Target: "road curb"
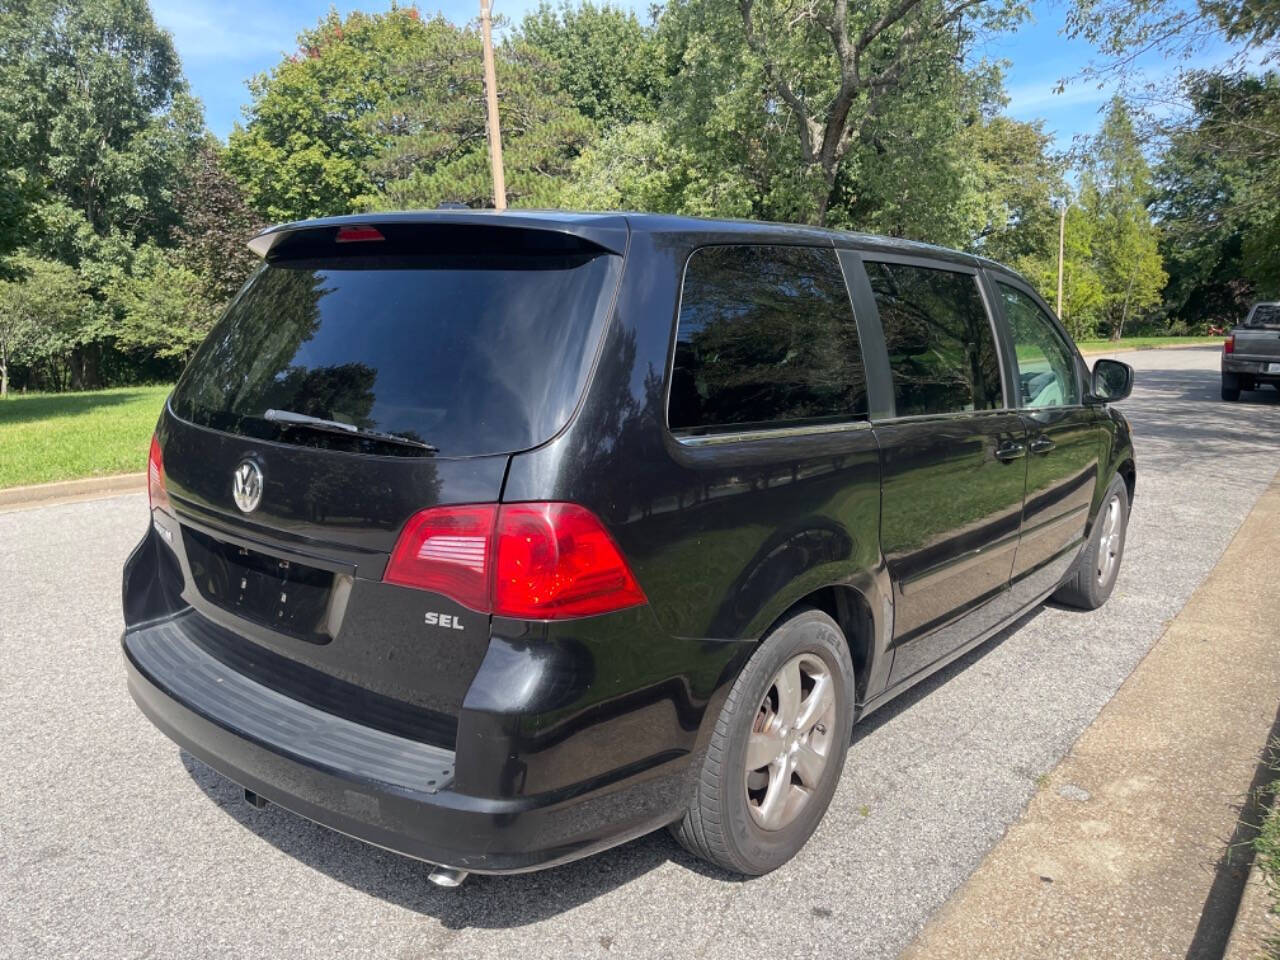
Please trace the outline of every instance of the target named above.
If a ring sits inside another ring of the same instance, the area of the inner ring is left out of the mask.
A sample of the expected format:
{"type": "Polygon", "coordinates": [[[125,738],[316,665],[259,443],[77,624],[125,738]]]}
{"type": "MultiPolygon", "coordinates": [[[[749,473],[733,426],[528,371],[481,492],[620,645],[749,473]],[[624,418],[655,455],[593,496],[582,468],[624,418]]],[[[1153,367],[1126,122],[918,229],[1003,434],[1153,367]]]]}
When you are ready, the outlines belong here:
{"type": "Polygon", "coordinates": [[[146,486],[146,472],[136,473],[62,481],[0,489],[0,509],[19,509],[31,506],[43,506],[59,501],[90,499],[144,490],[146,486]]]}
{"type": "MultiPolygon", "coordinates": [[[[1280,936],[1280,917],[1272,912],[1273,895],[1255,857],[1250,868],[1222,960],[1256,960],[1261,957],[1269,956],[1268,945],[1280,936]]],[[[1259,812],[1263,818],[1267,815],[1269,807],[1259,812]]]]}
{"type": "Polygon", "coordinates": [[[1092,349],[1079,351],[1083,357],[1109,356],[1115,354],[1133,352],[1144,352],[1170,350],[1208,349],[1221,349],[1221,341],[1215,342],[1205,342],[1189,344],[1170,344],[1155,346],[1138,346],[1120,347],[1113,349],[1092,349]]]}

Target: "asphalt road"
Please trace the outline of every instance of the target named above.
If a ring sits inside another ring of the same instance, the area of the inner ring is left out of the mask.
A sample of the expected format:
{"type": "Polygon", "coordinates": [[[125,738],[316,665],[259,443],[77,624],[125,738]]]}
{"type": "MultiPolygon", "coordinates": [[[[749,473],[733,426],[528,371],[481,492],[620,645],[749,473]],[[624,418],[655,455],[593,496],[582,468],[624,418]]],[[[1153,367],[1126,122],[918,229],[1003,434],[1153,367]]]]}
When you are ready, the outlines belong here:
{"type": "Polygon", "coordinates": [[[518,878],[471,877],[459,891],[442,891],[427,883],[428,867],[325,831],[277,808],[251,809],[234,786],[180,751],[146,722],[126,695],[119,655],[119,567],[146,524],[144,496],[135,496],[0,513],[0,957],[362,956],[503,958],[895,956],[1019,815],[1037,785],[1122,683],[1205,575],[1280,464],[1280,393],[1248,394],[1240,405],[1219,401],[1216,350],[1178,350],[1126,354],[1139,371],[1135,396],[1124,404],[1137,434],[1139,480],[1125,561],[1112,602],[1095,614],[1045,608],[872,717],[856,732],[843,781],[824,824],[798,859],[770,876],[745,883],[705,869],[661,832],[581,863],[518,878]]]}

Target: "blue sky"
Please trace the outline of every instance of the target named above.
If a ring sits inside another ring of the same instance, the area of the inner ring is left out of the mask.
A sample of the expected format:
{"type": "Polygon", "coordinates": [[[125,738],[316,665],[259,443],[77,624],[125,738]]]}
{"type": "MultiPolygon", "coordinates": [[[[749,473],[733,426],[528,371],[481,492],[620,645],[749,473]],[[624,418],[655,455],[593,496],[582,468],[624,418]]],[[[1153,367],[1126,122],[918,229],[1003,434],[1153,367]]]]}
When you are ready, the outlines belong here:
{"type": "MultiPolygon", "coordinates": [[[[389,8],[390,1],[332,3],[328,0],[271,0],[257,3],[237,0],[151,0],[156,21],[172,33],[193,91],[204,102],[208,126],[223,139],[242,116],[241,107],[249,99],[244,80],[271,67],[286,53],[295,51],[298,30],[315,24],[333,6],[343,13],[356,9],[380,12],[389,8]]],[[[1039,0],[1033,4],[1034,18],[1014,33],[993,40],[984,48],[987,57],[1010,61],[1005,75],[1010,115],[1023,120],[1042,119],[1062,149],[1068,147],[1075,135],[1093,132],[1099,123],[1099,112],[1114,90],[1081,83],[1070,84],[1062,95],[1052,92],[1060,79],[1073,76],[1089,61],[1092,52],[1088,44],[1061,36],[1066,7],[1064,0],[1039,0]]],[[[438,4],[419,4],[425,13],[439,9],[454,22],[465,22],[478,16],[478,1],[447,0],[438,4]]],[[[516,22],[538,0],[495,0],[494,11],[516,22]]],[[[1173,68],[1149,57],[1142,65],[1153,76],[1173,68]]],[[[643,12],[649,7],[646,0],[619,0],[643,12]]],[[[1202,59],[1212,60],[1224,54],[1222,48],[1212,47],[1202,59]]]]}

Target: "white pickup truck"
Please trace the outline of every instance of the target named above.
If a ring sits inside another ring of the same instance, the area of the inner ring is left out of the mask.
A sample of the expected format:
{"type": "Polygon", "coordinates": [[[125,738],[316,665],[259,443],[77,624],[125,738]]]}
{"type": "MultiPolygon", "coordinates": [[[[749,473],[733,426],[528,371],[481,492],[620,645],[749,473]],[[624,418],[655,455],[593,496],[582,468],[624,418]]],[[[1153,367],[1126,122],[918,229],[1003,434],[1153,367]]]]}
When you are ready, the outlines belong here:
{"type": "Polygon", "coordinates": [[[1261,302],[1254,305],[1244,322],[1233,329],[1225,341],[1221,361],[1221,396],[1224,401],[1238,401],[1242,390],[1258,389],[1266,383],[1280,388],[1280,302],[1261,302]]]}

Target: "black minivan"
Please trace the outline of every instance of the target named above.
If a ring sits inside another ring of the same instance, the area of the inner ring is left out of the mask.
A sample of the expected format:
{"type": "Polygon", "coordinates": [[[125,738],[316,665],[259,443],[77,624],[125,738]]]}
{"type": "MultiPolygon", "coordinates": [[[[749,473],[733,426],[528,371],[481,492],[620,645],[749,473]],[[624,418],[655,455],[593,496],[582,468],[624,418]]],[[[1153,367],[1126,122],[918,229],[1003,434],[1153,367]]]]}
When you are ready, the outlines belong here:
{"type": "Polygon", "coordinates": [[[731,871],[760,875],[791,859],[815,829],[836,789],[855,721],[1049,598],[1087,609],[1104,603],[1116,582],[1136,475],[1128,424],[1108,403],[1129,394],[1132,369],[1103,359],[1090,371],[1050,310],[1020,276],[992,262],[936,247],[821,229],[647,215],[443,211],[336,218],[272,227],[250,242],[264,261],[191,361],[160,417],[149,458],[150,528],[124,569],[124,648],[130,691],[145,714],[176,743],[243,787],[250,803],[270,802],[352,836],[438,865],[432,879],[454,885],[469,871],[509,873],[564,863],[667,825],[690,850],[731,871]]]}

